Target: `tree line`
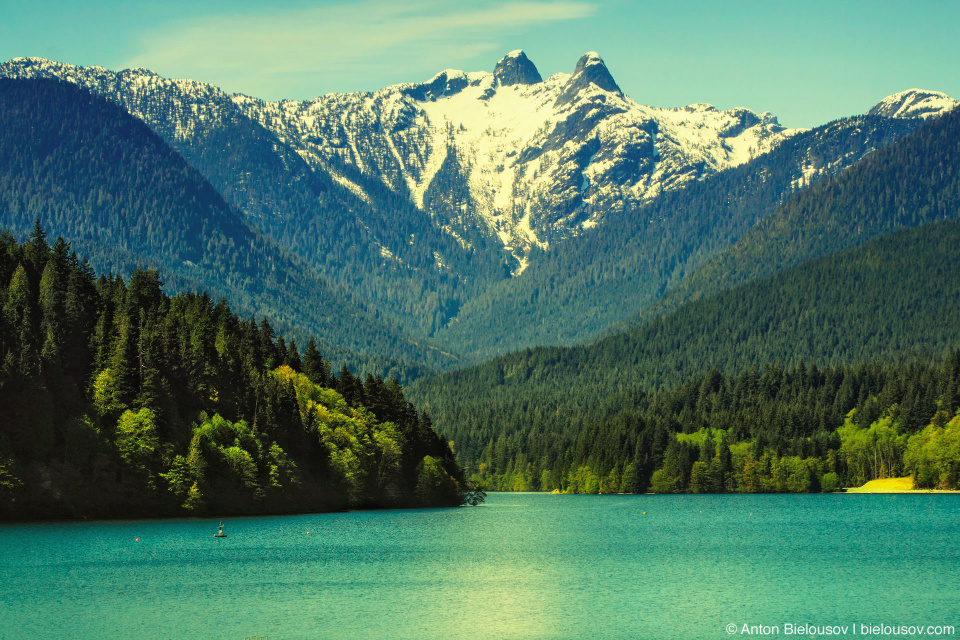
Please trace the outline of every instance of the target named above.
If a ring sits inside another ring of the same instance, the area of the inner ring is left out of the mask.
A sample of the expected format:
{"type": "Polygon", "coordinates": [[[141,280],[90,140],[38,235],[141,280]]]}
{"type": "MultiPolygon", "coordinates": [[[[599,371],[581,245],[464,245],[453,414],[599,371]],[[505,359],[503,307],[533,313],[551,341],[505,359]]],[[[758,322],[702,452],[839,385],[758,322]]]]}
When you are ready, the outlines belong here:
{"type": "Polygon", "coordinates": [[[685,305],[673,313],[626,332],[610,336],[591,345],[528,349],[473,367],[414,382],[409,389],[419,406],[426,408],[454,443],[462,464],[474,464],[485,447],[503,435],[521,449],[534,452],[542,441],[558,440],[571,444],[581,431],[638,405],[647,393],[670,388],[715,369],[726,375],[774,363],[790,368],[802,361],[828,366],[876,361],[892,364],[940,357],[960,343],[960,328],[943,314],[960,300],[960,272],[950,266],[960,255],[960,221],[950,220],[880,237],[866,244],[685,305]]]}
{"type": "Polygon", "coordinates": [[[447,444],[433,429],[429,416],[407,401],[398,380],[369,375],[363,380],[345,367],[333,372],[311,338],[304,350],[274,331],[268,320],[242,319],[226,303],[197,292],[166,296],[156,270],[137,268],[127,280],[115,275],[98,275],[61,237],[50,246],[38,220],[28,240],[21,244],[8,232],[0,233],[0,408],[0,513],[7,517],[153,515],[192,513],[269,513],[361,507],[459,504],[483,498],[468,485],[447,444]]]}
{"type": "Polygon", "coordinates": [[[940,360],[893,364],[876,362],[822,368],[802,363],[787,369],[774,365],[726,375],[714,370],[666,390],[641,394],[635,407],[589,425],[571,438],[525,440],[503,435],[490,439],[470,468],[476,481],[499,490],[534,490],[585,493],[819,492],[861,485],[871,479],[912,475],[917,488],[957,489],[960,472],[960,351],[954,350],[940,360]]]}

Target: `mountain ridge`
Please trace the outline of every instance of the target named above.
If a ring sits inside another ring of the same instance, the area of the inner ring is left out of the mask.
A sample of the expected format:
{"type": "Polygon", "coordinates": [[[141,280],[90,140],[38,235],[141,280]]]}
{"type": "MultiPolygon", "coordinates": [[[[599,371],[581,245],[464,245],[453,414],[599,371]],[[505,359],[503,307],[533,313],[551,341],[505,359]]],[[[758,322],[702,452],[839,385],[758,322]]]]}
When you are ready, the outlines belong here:
{"type": "MultiPolygon", "coordinates": [[[[92,263],[101,270],[120,271],[133,264],[156,266],[178,284],[192,289],[199,285],[216,296],[225,295],[242,311],[270,317],[273,324],[302,335],[313,328],[329,355],[359,364],[365,351],[375,362],[381,354],[369,349],[372,344],[385,353],[398,332],[361,305],[355,305],[234,210],[205,178],[143,122],[116,105],[76,85],[50,80],[16,80],[0,77],[0,224],[16,233],[25,234],[37,218],[52,232],[82,247],[98,249],[89,253],[92,263]]],[[[408,362],[429,359],[428,350],[408,340],[408,362]]]]}
{"type": "MultiPolygon", "coordinates": [[[[309,101],[267,102],[191,80],[169,80],[145,69],[114,71],[21,58],[0,65],[0,75],[53,77],[80,85],[115,102],[144,121],[204,174],[249,221],[333,284],[350,300],[388,318],[420,341],[439,339],[443,349],[469,362],[501,346],[483,346],[459,337],[473,309],[486,303],[487,291],[531,288],[526,271],[532,264],[565,263],[562,254],[581,244],[606,255],[617,253],[619,236],[660,233],[682,248],[695,240],[660,227],[635,219],[648,205],[781,147],[804,132],[782,128],[773,115],[741,109],[721,111],[704,103],[669,109],[646,107],[623,95],[600,56],[588,51],[571,74],[557,73],[544,80],[521,49],[502,58],[491,72],[442,71],[426,82],[393,85],[374,92],[321,96],[309,101]],[[583,79],[571,101],[558,105],[560,94],[583,79]]],[[[850,145],[811,149],[790,189],[799,189],[856,161],[874,147],[850,145]]],[[[667,280],[653,288],[654,296],[696,266],[698,247],[692,248],[693,262],[678,262],[667,280]]],[[[636,311],[630,308],[576,330],[600,332],[636,311]]],[[[547,325],[534,331],[526,344],[557,343],[547,325]]],[[[593,304],[619,295],[606,281],[593,304]]],[[[859,121],[850,120],[845,131],[855,138],[859,121]]],[[[915,113],[909,109],[890,112],[899,117],[915,113]]],[[[752,225],[763,215],[735,223],[752,225]]],[[[585,337],[563,335],[561,342],[585,337]]]]}
{"type": "Polygon", "coordinates": [[[598,224],[607,208],[615,207],[614,197],[653,198],[662,190],[677,188],[687,181],[739,163],[773,145],[783,130],[773,116],[740,109],[721,111],[702,104],[673,109],[647,108],[624,96],[595,51],[580,58],[572,74],[559,73],[539,82],[503,84],[491,72],[442,71],[427,82],[392,85],[372,93],[330,94],[307,101],[264,102],[241,94],[229,95],[214,86],[191,80],[169,80],[143,68],[113,72],[100,67],[80,67],[33,58],[18,58],[0,66],[4,75],[51,75],[79,84],[119,101],[124,89],[135,96],[123,104],[174,140],[186,140],[202,127],[209,128],[235,116],[229,102],[292,148],[315,169],[327,171],[336,182],[363,198],[364,184],[351,179],[350,169],[371,172],[396,193],[407,196],[418,209],[452,145],[468,174],[468,200],[453,204],[470,213],[460,222],[448,211],[431,211],[429,215],[450,221],[439,226],[465,243],[470,221],[513,253],[521,268],[526,249],[598,224]],[[149,112],[151,95],[171,91],[182,95],[161,118],[149,112]],[[454,114],[477,101],[488,109],[470,108],[470,114],[487,118],[471,133],[465,121],[454,114]],[[512,148],[491,148],[491,134],[501,139],[504,133],[513,134],[512,148]],[[613,181],[622,182],[627,177],[632,181],[624,194],[614,192],[613,181]],[[540,187],[523,188],[533,171],[540,175],[540,187]],[[503,115],[505,111],[528,114],[522,123],[503,115]],[[405,157],[412,141],[420,144],[412,162],[405,157]],[[340,126],[342,121],[366,123],[368,130],[340,126]],[[499,107],[492,106],[499,93],[513,94],[499,107]],[[445,110],[436,106],[452,99],[458,103],[445,110]],[[706,127],[714,137],[692,131],[706,127]]]}

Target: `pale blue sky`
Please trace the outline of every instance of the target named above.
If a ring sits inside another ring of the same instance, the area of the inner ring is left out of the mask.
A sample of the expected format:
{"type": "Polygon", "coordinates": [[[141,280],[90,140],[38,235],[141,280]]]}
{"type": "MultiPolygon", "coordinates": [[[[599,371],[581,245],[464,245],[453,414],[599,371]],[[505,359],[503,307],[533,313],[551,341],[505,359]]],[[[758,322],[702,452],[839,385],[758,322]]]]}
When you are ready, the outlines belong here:
{"type": "Polygon", "coordinates": [[[597,50],[626,94],[641,103],[665,108],[706,101],[720,108],[742,107],[775,113],[786,126],[805,127],[864,112],[886,95],[913,87],[943,91],[960,100],[960,0],[800,0],[793,2],[674,0],[643,1],[601,0],[486,2],[368,0],[354,3],[312,0],[235,1],[219,0],[105,0],[97,3],[65,0],[0,1],[0,61],[20,56],[39,56],[79,65],[99,65],[116,70],[141,65],[167,77],[190,78],[265,99],[304,99],[335,91],[368,91],[399,82],[424,81],[441,69],[491,70],[498,59],[512,49],[523,48],[544,76],[571,71],[582,52],[597,50]]]}

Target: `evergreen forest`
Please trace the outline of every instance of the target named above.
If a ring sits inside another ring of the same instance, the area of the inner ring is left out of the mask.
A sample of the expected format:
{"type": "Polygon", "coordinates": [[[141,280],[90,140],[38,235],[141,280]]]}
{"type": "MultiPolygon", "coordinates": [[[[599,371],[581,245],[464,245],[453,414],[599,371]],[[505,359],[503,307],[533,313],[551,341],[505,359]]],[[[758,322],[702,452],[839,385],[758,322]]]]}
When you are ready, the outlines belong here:
{"type": "Polygon", "coordinates": [[[96,273],[61,237],[51,245],[38,220],[27,242],[19,243],[7,231],[0,234],[0,455],[0,515],[7,518],[136,516],[302,512],[360,507],[449,506],[482,501],[482,493],[471,490],[447,443],[433,430],[429,416],[408,402],[397,378],[358,377],[345,367],[333,372],[311,338],[304,349],[275,331],[267,319],[240,318],[225,303],[196,292],[167,296],[156,270],[137,268],[128,279],[96,273]]]}
{"type": "Polygon", "coordinates": [[[487,441],[472,467],[475,481],[497,490],[552,491],[572,493],[621,493],[828,492],[861,485],[873,479],[912,475],[917,489],[958,489],[960,472],[960,352],[954,350],[941,360],[818,368],[801,363],[787,370],[778,365],[748,369],[738,374],[720,374],[716,369],[664,391],[638,394],[633,407],[601,420],[588,422],[581,431],[558,438],[537,438],[535,432],[500,435],[487,441]]]}
{"type": "MultiPolygon", "coordinates": [[[[772,367],[790,370],[805,363],[828,367],[881,366],[892,377],[900,366],[932,366],[960,345],[960,331],[949,310],[960,304],[960,279],[955,268],[960,244],[960,111],[954,111],[919,128],[843,171],[789,197],[774,213],[634,318],[634,327],[581,346],[529,348],[476,366],[413,383],[411,393],[454,441],[461,461],[493,488],[531,487],[581,491],[585,480],[570,480],[582,466],[611,487],[610,473],[634,463],[625,485],[643,491],[654,485],[654,472],[662,468],[669,434],[687,433],[689,412],[656,416],[644,412],[652,394],[670,393],[713,371],[727,377],[772,367]],[[673,424],[653,440],[635,440],[630,457],[616,444],[619,467],[597,452],[572,454],[583,433],[600,442],[615,421],[635,439],[651,424],[673,424]],[[624,427],[624,415],[645,415],[643,423],[624,427]],[[586,462],[593,455],[605,462],[586,462]]],[[[833,449],[842,466],[830,469],[844,486],[864,479],[847,473],[837,441],[810,454],[798,439],[835,432],[866,399],[843,400],[831,413],[800,421],[783,433],[765,433],[757,445],[757,426],[726,434],[722,446],[716,431],[711,432],[718,450],[754,439],[756,462],[766,454],[766,442],[781,442],[771,454],[826,456],[833,449]]],[[[900,436],[924,429],[936,415],[952,419],[951,409],[937,409],[939,393],[928,389],[922,411],[899,423],[900,436]]],[[[686,468],[659,489],[689,490],[689,475],[698,456],[690,455],[669,469],[686,468]]],[[[737,206],[734,188],[725,202],[714,197],[715,211],[737,206]]],[[[712,194],[709,180],[683,191],[693,194],[712,194]]],[[[785,485],[739,484],[721,486],[743,490],[785,485]]],[[[726,429],[711,418],[693,429],[726,429]]],[[[736,170],[711,178],[718,183],[735,178],[736,170]]],[[[878,416],[862,424],[862,413],[852,423],[869,429],[878,416]]],[[[903,399],[892,399],[884,408],[893,411],[903,399]]],[[[678,196],[665,197],[653,210],[678,196]]],[[[682,434],[672,452],[685,443],[682,434]]],[[[947,473],[943,486],[955,483],[947,473]]],[[[906,470],[901,458],[896,471],[906,470]]]]}
{"type": "MultiPolygon", "coordinates": [[[[831,446],[821,443],[815,451],[803,448],[841,427],[851,410],[861,409],[853,423],[868,429],[882,416],[861,408],[874,396],[886,398],[882,407],[895,420],[909,407],[908,418],[899,422],[901,436],[926,427],[936,415],[953,419],[953,396],[940,398],[950,387],[952,378],[931,382],[921,401],[907,401],[899,390],[909,388],[901,378],[911,365],[932,367],[960,344],[960,328],[950,313],[960,302],[960,275],[954,266],[960,257],[960,220],[951,220],[883,236],[866,244],[688,304],[673,313],[587,346],[528,349],[475,367],[416,382],[410,389],[420,405],[427,409],[454,442],[460,459],[492,487],[568,488],[569,465],[583,466],[587,458],[574,455],[578,442],[607,444],[612,456],[625,455],[624,442],[610,443],[606,429],[619,429],[631,442],[629,459],[619,459],[621,474],[635,457],[636,488],[646,489],[666,450],[667,436],[708,428],[733,431],[726,436],[725,446],[763,437],[754,457],[760,461],[768,443],[777,443],[776,454],[827,456],[831,446]],[[815,396],[784,396],[774,389],[762,408],[792,417],[752,423],[761,413],[736,417],[733,407],[748,401],[733,392],[738,375],[762,376],[765,368],[790,371],[814,364],[837,371],[824,394],[839,394],[848,371],[864,366],[882,369],[882,377],[902,380],[889,391],[886,381],[857,384],[855,392],[829,400],[830,411],[814,411],[815,396]],[[708,411],[693,422],[691,410],[665,409],[657,394],[685,393],[711,372],[727,379],[725,390],[705,404],[722,417],[721,421],[708,411]],[[643,440],[639,434],[652,429],[660,424],[657,438],[643,440]],[[643,415],[642,421],[624,421],[628,415],[643,415]],[[523,471],[523,482],[515,481],[518,467],[523,471]]],[[[590,468],[606,477],[613,468],[598,449],[590,451],[606,462],[590,468]]],[[[855,481],[840,470],[834,471],[843,482],[855,481]]]]}

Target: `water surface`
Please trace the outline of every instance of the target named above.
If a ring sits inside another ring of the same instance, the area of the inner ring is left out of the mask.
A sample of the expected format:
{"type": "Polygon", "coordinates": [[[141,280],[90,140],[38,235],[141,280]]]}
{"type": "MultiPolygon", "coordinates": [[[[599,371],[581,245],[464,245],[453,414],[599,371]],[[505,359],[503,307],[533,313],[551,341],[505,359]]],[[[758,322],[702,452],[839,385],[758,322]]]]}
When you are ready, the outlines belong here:
{"type": "Polygon", "coordinates": [[[960,625],[960,495],[563,496],[539,494],[490,494],[487,504],[476,508],[358,512],[226,520],[227,539],[216,539],[217,520],[180,520],[21,524],[0,526],[0,637],[9,638],[400,638],[589,638],[700,639],[741,637],[742,624],[779,626],[783,636],[786,623],[825,625],[960,625]],[[728,635],[727,624],[737,624],[737,633],[728,635]]]}

